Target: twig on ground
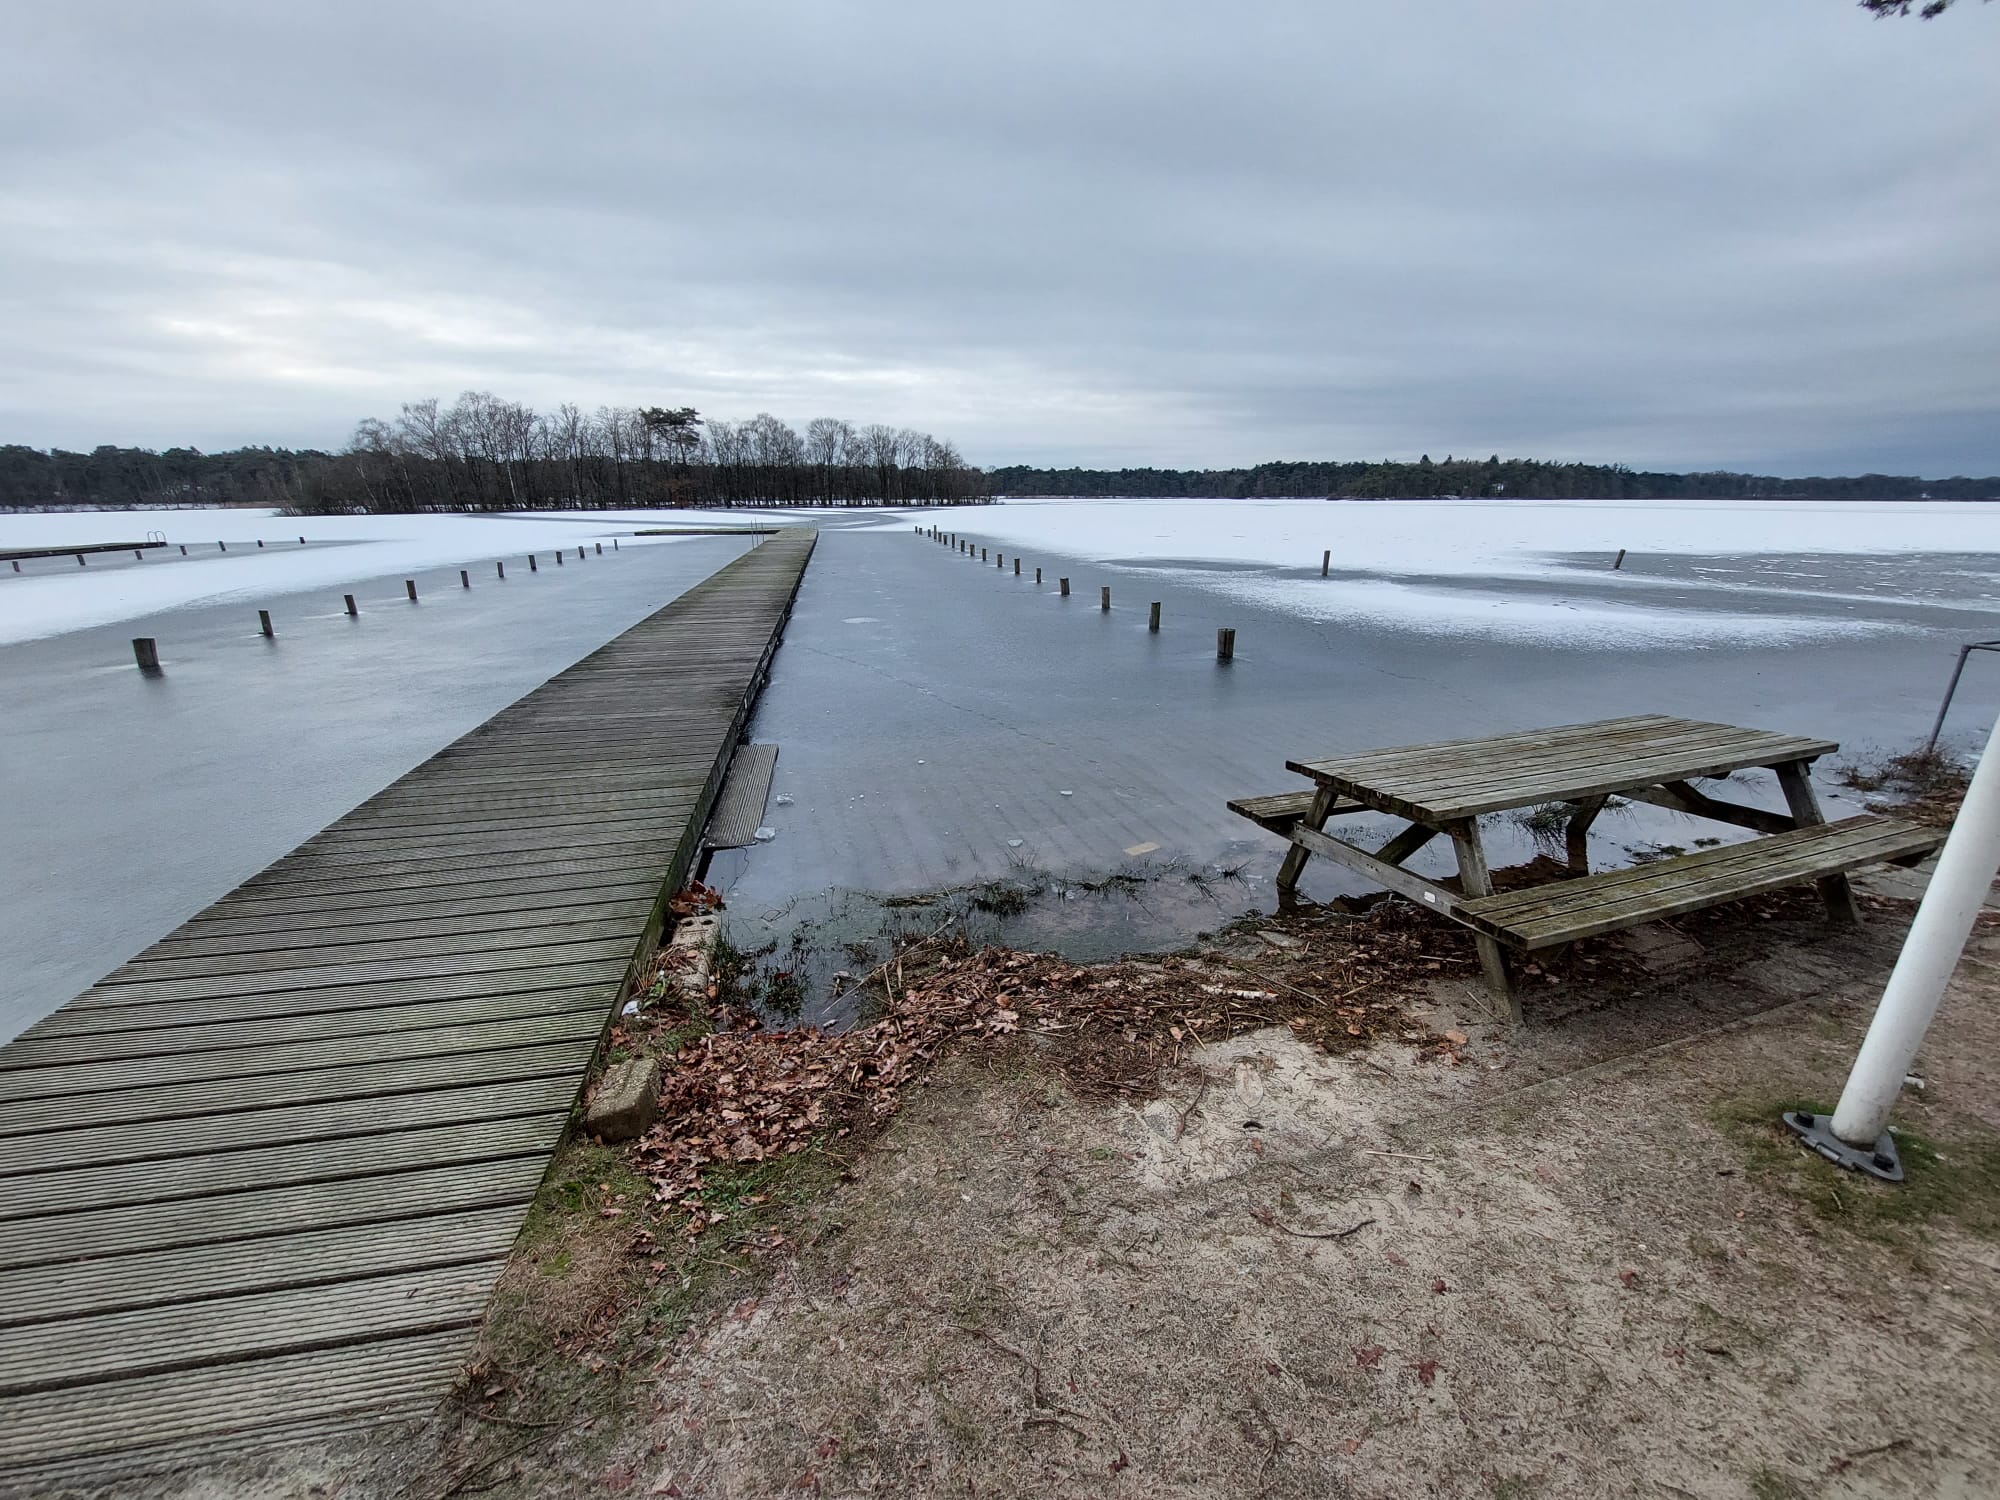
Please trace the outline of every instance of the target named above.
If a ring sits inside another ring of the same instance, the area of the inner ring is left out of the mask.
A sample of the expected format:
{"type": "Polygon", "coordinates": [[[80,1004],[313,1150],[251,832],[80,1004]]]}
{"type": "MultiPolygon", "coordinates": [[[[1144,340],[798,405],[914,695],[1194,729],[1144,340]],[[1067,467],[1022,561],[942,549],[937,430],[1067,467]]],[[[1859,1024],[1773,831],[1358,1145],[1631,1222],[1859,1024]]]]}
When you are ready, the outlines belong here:
{"type": "Polygon", "coordinates": [[[1365,1148],[1359,1148],[1356,1154],[1363,1154],[1426,1162],[1436,1162],[1438,1157],[1413,1153],[1365,1148]]]}
{"type": "Polygon", "coordinates": [[[1911,1439],[1903,1437],[1882,1444],[1850,1452],[1835,1460],[1828,1470],[1828,1474],[1840,1474],[1859,1460],[1900,1450],[1911,1445],[1911,1439]]]}
{"type": "Polygon", "coordinates": [[[1209,1077],[1205,1069],[1202,1074],[1200,1087],[1194,1099],[1185,1110],[1179,1114],[1175,1138],[1177,1142],[1183,1138],[1190,1118],[1203,1101],[1209,1082],[1209,1077]]]}
{"type": "Polygon", "coordinates": [[[1297,1229],[1285,1224],[1268,1212],[1252,1208],[1251,1216],[1270,1227],[1299,1238],[1335,1240],[1343,1240],[1376,1223],[1376,1218],[1367,1218],[1347,1229],[1335,1231],[1308,1231],[1297,1229]]]}

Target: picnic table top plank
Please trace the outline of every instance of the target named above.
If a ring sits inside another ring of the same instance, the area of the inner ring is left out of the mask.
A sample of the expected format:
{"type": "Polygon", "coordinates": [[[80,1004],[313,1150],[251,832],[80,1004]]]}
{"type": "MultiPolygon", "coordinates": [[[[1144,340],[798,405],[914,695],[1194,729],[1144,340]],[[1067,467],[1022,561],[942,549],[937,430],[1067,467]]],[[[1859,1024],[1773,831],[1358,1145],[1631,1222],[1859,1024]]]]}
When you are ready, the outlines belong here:
{"type": "Polygon", "coordinates": [[[1329,759],[1287,762],[1288,768],[1369,805],[1427,823],[1441,823],[1546,801],[1572,800],[1666,781],[1721,775],[1740,768],[1816,758],[1839,748],[1829,741],[1661,716],[1642,716],[1517,735],[1329,759]]]}

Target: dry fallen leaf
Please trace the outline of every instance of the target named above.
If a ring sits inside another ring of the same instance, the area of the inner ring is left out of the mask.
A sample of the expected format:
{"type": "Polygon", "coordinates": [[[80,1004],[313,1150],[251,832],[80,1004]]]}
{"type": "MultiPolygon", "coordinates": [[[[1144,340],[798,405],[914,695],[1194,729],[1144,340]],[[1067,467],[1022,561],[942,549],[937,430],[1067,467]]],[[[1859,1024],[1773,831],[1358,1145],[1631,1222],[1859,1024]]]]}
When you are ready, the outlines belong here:
{"type": "Polygon", "coordinates": [[[1362,1347],[1357,1347],[1355,1351],[1357,1365],[1363,1368],[1376,1368],[1386,1351],[1386,1347],[1378,1344],[1362,1347]]]}

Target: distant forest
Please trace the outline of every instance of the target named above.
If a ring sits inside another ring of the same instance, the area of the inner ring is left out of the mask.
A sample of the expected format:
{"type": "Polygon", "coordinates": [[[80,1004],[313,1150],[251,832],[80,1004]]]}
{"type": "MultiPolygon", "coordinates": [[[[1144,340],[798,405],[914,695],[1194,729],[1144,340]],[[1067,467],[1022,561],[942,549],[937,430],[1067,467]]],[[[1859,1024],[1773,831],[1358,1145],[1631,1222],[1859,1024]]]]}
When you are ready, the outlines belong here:
{"type": "Polygon", "coordinates": [[[447,405],[431,400],[404,405],[395,420],[366,419],[341,452],[250,447],[223,452],[100,447],[88,453],[0,445],[0,509],[182,505],[272,506],[300,513],[333,513],[688,506],[814,506],[978,503],[993,496],[1414,498],[1418,497],[1824,499],[2000,499],[2000,477],[1931,480],[1890,475],[1794,479],[1716,471],[1681,474],[1522,459],[1391,462],[1282,462],[1216,470],[971,467],[950,442],[908,429],[816,418],[802,433],[766,413],[742,422],[705,420],[693,408],[558,408],[550,414],[474,391],[447,405]]]}
{"type": "Polygon", "coordinates": [[[2000,477],[1930,479],[1873,474],[1849,477],[1783,478],[1722,471],[1679,473],[1636,471],[1623,466],[1502,459],[1433,461],[1427,454],[1417,462],[1271,462],[1241,469],[1046,469],[1014,466],[989,469],[983,477],[992,494],[1014,496],[1271,498],[1284,497],[1393,498],[1497,496],[1507,498],[1939,499],[2000,500],[2000,477]]]}

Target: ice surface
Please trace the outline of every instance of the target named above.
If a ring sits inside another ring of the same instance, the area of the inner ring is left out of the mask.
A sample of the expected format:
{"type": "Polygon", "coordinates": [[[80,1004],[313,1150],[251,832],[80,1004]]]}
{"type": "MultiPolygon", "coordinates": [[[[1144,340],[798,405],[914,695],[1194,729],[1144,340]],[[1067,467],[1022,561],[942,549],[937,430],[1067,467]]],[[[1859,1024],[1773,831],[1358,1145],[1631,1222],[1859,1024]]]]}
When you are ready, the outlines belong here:
{"type": "MultiPolygon", "coordinates": [[[[1945,502],[1905,503],[1584,501],[1063,500],[1034,499],[945,514],[914,512],[883,524],[898,527],[920,520],[1013,549],[1044,549],[1105,564],[1170,571],[1177,581],[1313,619],[1364,621],[1438,634],[1472,633],[1531,642],[1626,647],[1637,644],[1694,646],[1729,641],[1781,642],[1895,630],[1897,625],[1840,618],[1837,605],[1862,596],[1830,592],[1810,568],[1774,567],[1721,576],[1714,570],[1690,569],[1673,584],[1703,596],[1701,608],[1664,607],[1657,600],[1622,602],[1604,589],[1653,587],[1638,560],[1647,556],[1969,553],[2000,556],[2000,506],[1945,502]],[[1594,574],[1586,591],[1576,571],[1577,553],[1610,559],[1622,547],[1633,555],[1627,574],[1594,574]],[[1811,599],[1815,609],[1753,614],[1746,607],[1756,593],[1811,599]],[[1324,550],[1331,550],[1334,578],[1318,577],[1324,550]]],[[[1943,601],[1914,596],[1902,602],[1920,606],[1943,601]]]]}
{"type": "Polygon", "coordinates": [[[769,524],[768,518],[713,511],[578,512],[489,515],[393,515],[289,517],[267,509],[199,509],[0,513],[0,549],[147,539],[150,532],[165,532],[170,548],[137,563],[114,555],[93,558],[90,566],[57,572],[50,562],[32,563],[18,576],[0,564],[0,644],[60,634],[189,605],[253,600],[373,578],[517,557],[619,537],[621,547],[676,544],[677,537],[632,537],[635,527],[658,525],[719,526],[769,524]],[[177,554],[182,542],[190,547],[189,559],[177,554]]]}

